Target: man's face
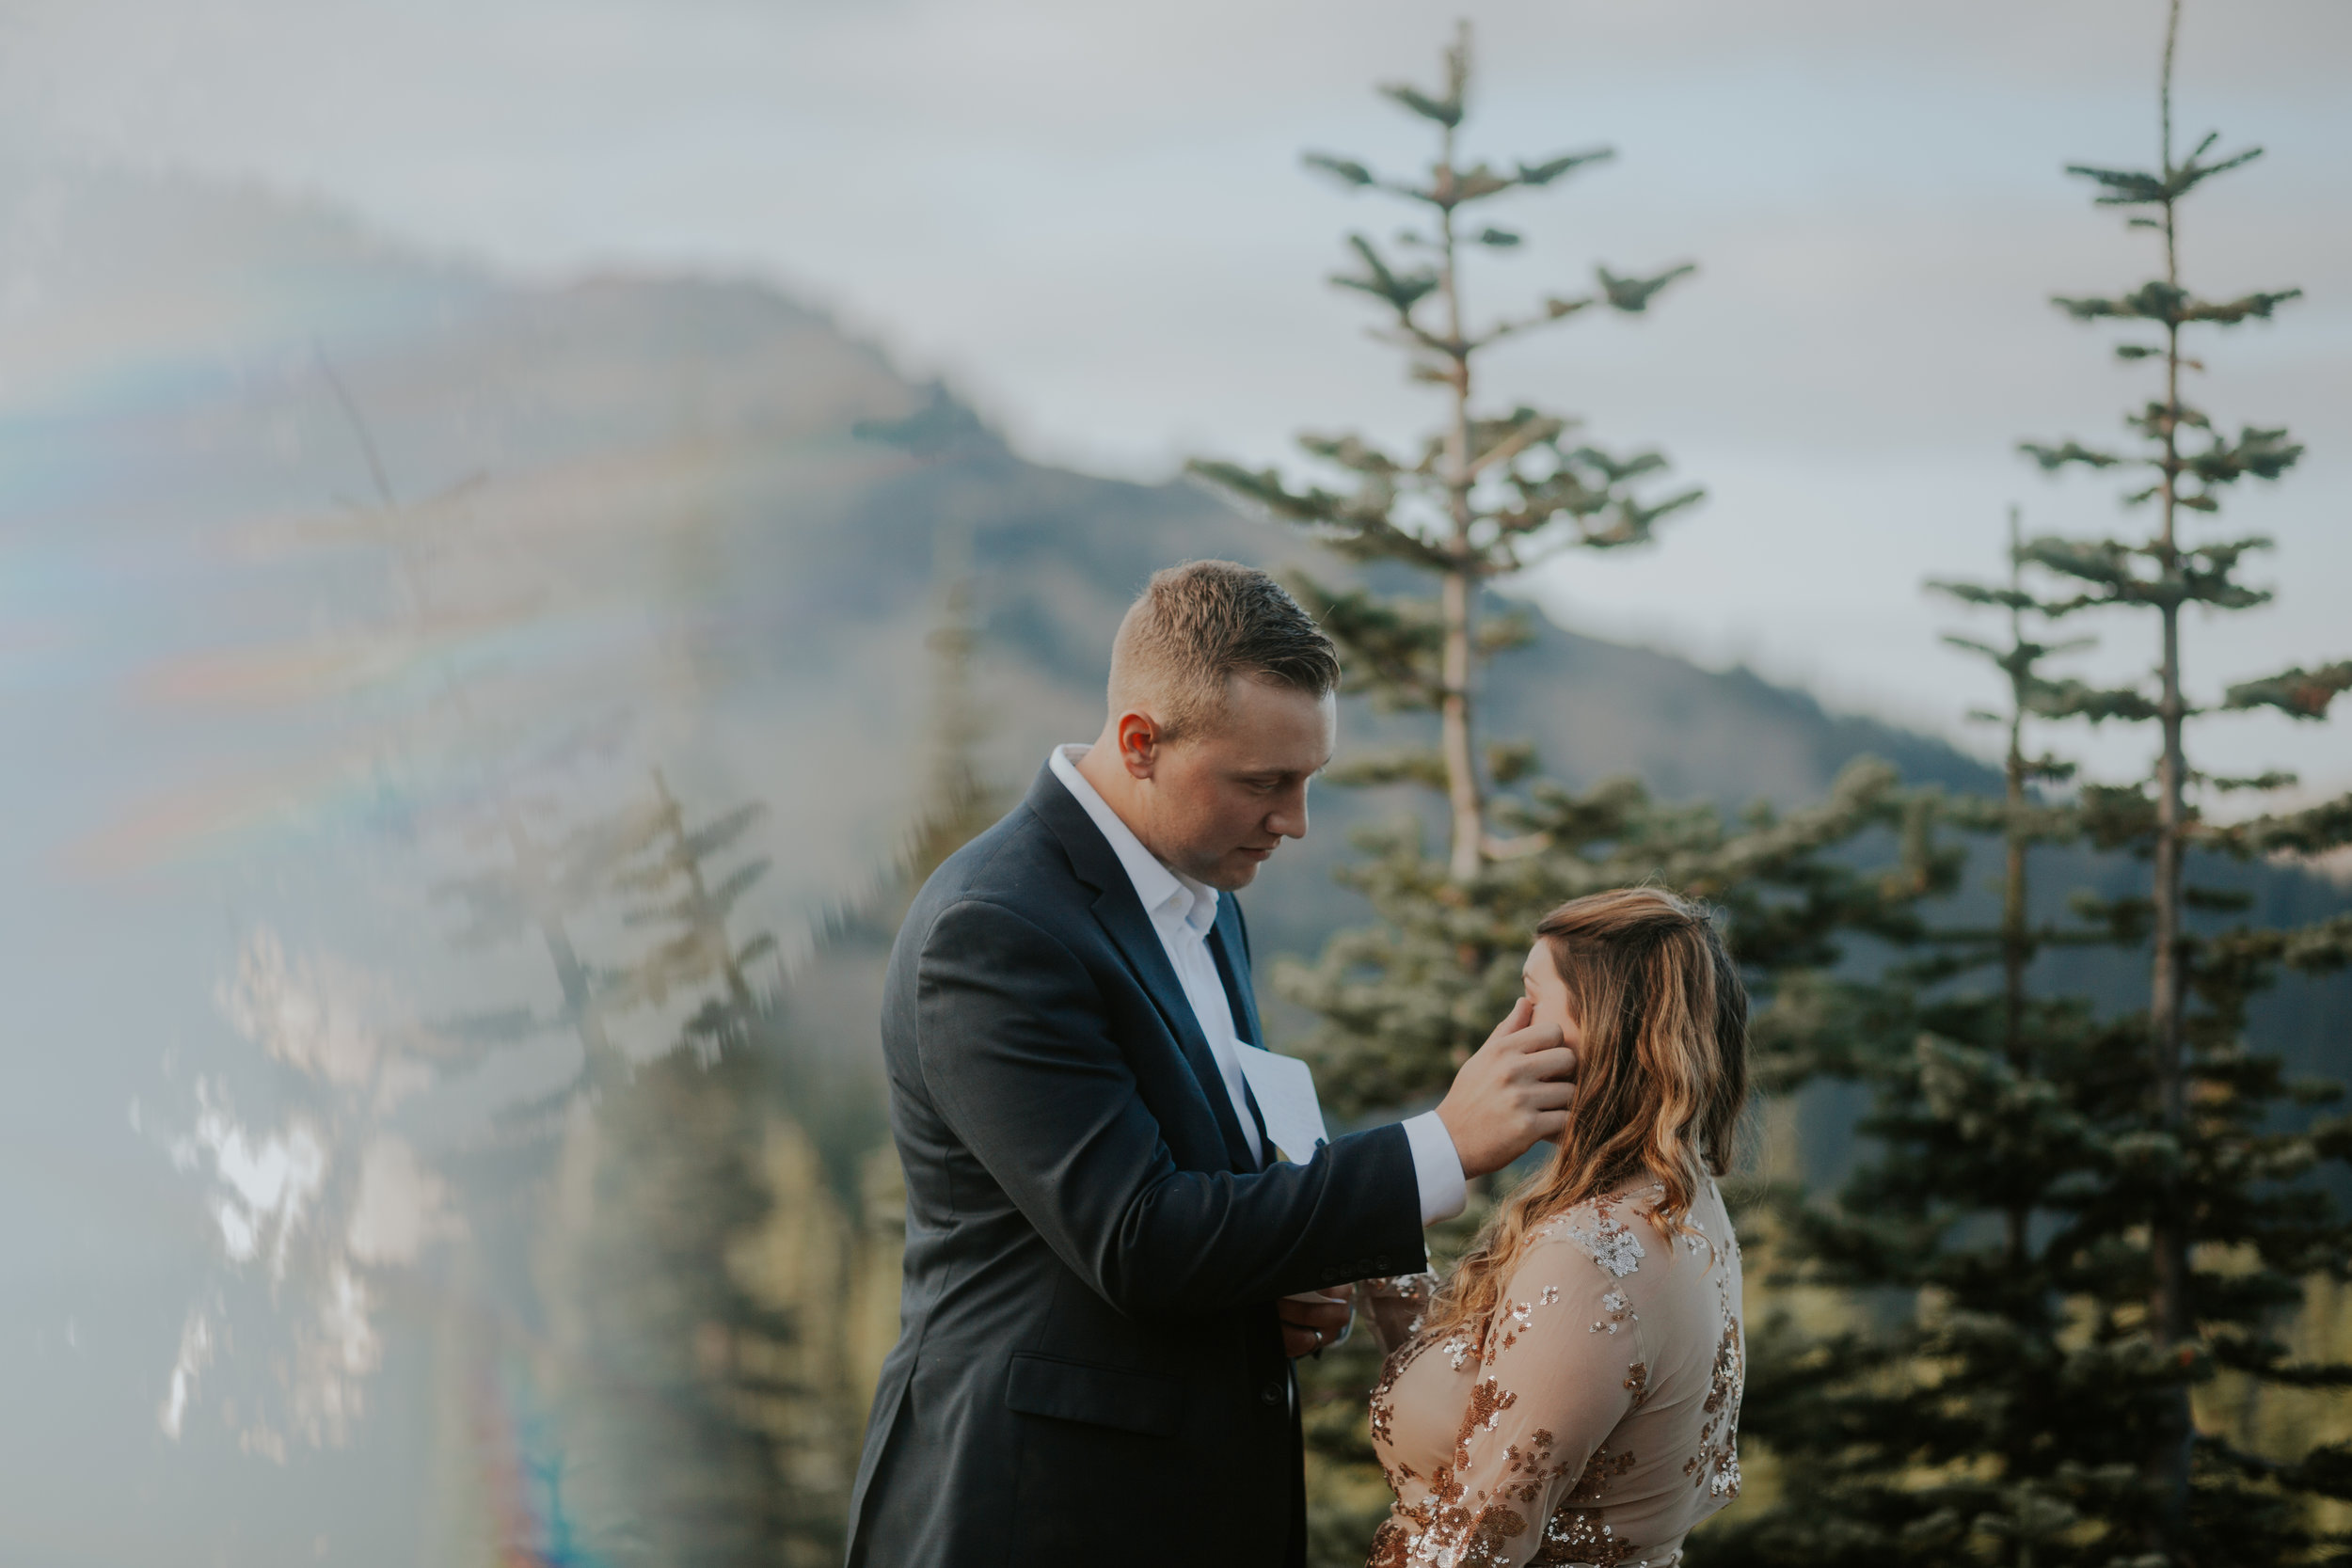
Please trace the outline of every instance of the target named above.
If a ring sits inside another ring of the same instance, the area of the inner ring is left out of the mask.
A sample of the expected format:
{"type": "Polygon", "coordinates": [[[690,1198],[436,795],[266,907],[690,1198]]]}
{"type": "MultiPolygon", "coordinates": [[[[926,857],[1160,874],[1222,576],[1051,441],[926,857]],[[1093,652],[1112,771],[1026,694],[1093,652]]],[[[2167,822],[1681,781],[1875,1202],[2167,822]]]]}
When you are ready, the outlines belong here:
{"type": "Polygon", "coordinates": [[[1131,740],[1137,720],[1123,721],[1120,739],[1131,773],[1140,778],[1147,821],[1139,836],[1152,852],[1174,869],[1209,886],[1229,891],[1247,886],[1283,838],[1304,838],[1308,829],[1307,793],[1311,776],[1328,762],[1336,740],[1336,707],[1333,699],[1236,675],[1229,683],[1223,714],[1175,742],[1149,744],[1148,758],[1138,758],[1131,740]]]}

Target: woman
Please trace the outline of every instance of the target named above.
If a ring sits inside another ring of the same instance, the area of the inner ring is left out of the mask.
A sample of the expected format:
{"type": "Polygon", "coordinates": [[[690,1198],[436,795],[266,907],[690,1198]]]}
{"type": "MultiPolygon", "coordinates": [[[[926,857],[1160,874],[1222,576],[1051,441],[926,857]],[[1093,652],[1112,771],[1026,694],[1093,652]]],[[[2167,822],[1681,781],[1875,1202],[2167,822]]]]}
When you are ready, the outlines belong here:
{"type": "Polygon", "coordinates": [[[1374,1544],[1373,1568],[1578,1564],[1658,1568],[1679,1561],[1686,1532],[1738,1494],[1735,1437],[1743,1377],[1740,1259],[1714,1178],[1724,1171],[1746,1091],[1746,994],[1719,934],[1702,908],[1660,890],[1635,887],[1575,899],[1544,919],[1524,968],[1525,992],[1508,1027],[1554,1022],[1579,1056],[1576,1100],[1546,1169],[1507,1199],[1442,1289],[1427,1275],[1375,1284],[1366,1294],[1390,1358],[1371,1402],[1374,1443],[1396,1499],[1374,1544]]]}

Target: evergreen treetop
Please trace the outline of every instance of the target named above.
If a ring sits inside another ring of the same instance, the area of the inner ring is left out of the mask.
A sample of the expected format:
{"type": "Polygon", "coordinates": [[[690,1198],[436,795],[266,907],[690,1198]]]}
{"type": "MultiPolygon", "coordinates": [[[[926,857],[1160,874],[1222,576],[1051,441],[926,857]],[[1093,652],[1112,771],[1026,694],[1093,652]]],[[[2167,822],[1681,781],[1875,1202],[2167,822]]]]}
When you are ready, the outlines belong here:
{"type": "Polygon", "coordinates": [[[1477,396],[1481,357],[1499,344],[1598,308],[1637,315],[1692,264],[1623,277],[1599,265],[1592,292],[1547,294],[1534,308],[1474,322],[1464,265],[1472,252],[1515,253],[1524,243],[1520,232],[1472,217],[1501,197],[1545,189],[1615,155],[1606,147],[1497,165],[1463,161],[1457,143],[1470,111],[1470,39],[1466,22],[1443,57],[1443,87],[1434,93],[1394,83],[1380,91],[1436,130],[1437,155],[1424,178],[1385,177],[1351,157],[1309,153],[1306,164],[1352,189],[1381,193],[1409,204],[1418,217],[1385,246],[1360,230],[1348,237],[1356,266],[1330,281],[1373,301],[1388,320],[1375,334],[1405,351],[1409,377],[1444,389],[1447,417],[1413,454],[1393,453],[1359,434],[1305,435],[1298,444],[1344,487],[1294,486],[1275,470],[1253,471],[1229,462],[1194,462],[1195,473],[1296,525],[1343,555],[1365,562],[1396,562],[1435,579],[1435,594],[1386,597],[1359,590],[1335,591],[1302,578],[1303,595],[1342,648],[1352,688],[1394,709],[1439,714],[1439,748],[1387,761],[1386,776],[1420,779],[1445,790],[1452,822],[1448,874],[1462,882],[1512,847],[1488,832],[1486,777],[1474,740],[1474,666],[1524,640],[1524,629],[1509,618],[1481,624],[1481,588],[1566,547],[1611,548],[1648,542],[1659,521],[1701,499],[1696,488],[1650,499],[1643,487],[1667,466],[1654,450],[1617,455],[1581,437],[1581,420],[1527,406],[1489,410],[1477,396]]]}

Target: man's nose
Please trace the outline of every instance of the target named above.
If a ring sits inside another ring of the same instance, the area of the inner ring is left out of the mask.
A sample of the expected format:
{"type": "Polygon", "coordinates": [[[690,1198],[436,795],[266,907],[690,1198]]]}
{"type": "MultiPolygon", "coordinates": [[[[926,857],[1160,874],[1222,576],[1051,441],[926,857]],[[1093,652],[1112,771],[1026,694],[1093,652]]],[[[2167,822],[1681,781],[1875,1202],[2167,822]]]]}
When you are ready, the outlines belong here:
{"type": "Polygon", "coordinates": [[[1296,790],[1286,794],[1265,819],[1266,829],[1281,837],[1303,839],[1308,833],[1309,818],[1305,786],[1303,783],[1296,790]]]}

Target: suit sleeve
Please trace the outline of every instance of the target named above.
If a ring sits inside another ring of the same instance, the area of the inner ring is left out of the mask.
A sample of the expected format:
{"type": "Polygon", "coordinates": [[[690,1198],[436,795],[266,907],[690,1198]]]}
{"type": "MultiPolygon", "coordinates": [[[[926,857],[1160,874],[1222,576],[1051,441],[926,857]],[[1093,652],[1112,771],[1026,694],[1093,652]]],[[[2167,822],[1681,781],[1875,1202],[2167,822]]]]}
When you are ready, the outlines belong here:
{"type": "Polygon", "coordinates": [[[1089,972],[1069,950],[1018,913],[988,901],[964,900],[943,911],[925,936],[918,963],[916,1039],[924,1081],[946,1122],[1058,1256],[1113,1307],[1136,1317],[1215,1311],[1372,1275],[1411,1272],[1424,1263],[1413,1162],[1401,1126],[1347,1135],[1326,1146],[1311,1162],[1245,1175],[1179,1170],[1106,1021],[1103,998],[1089,972]]]}

